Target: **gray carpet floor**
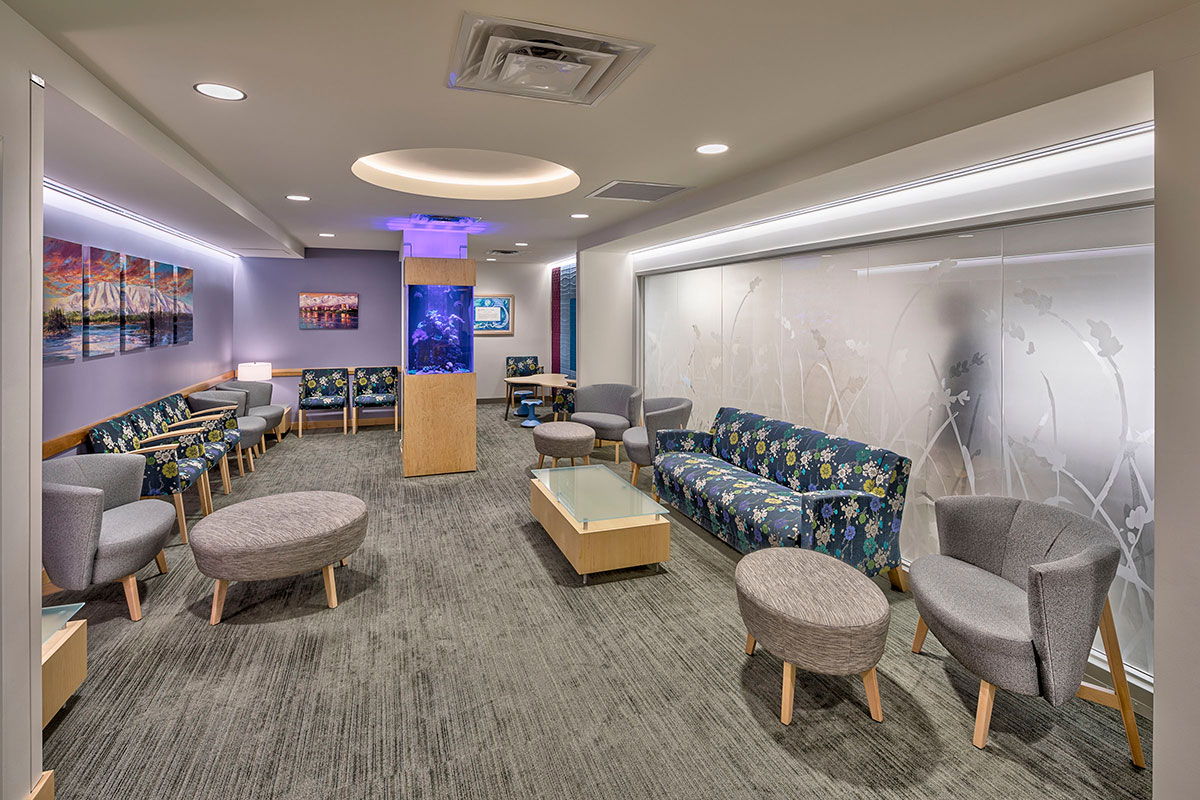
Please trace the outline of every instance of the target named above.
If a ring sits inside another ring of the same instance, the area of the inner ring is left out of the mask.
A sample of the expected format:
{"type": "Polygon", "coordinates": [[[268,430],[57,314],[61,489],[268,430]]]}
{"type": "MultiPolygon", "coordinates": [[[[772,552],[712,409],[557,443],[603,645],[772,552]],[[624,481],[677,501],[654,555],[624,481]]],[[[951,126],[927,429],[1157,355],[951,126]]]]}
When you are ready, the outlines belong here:
{"type": "MultiPolygon", "coordinates": [[[[208,626],[212,583],[197,572],[188,549],[173,539],[166,576],[151,565],[140,574],[145,617],[136,624],[127,618],[120,585],[49,597],[46,604],[83,599],[89,626],[89,674],[82,688],[44,732],[44,763],[55,771],[59,799],[88,798],[357,800],[361,798],[997,798],[1149,798],[1152,775],[1131,766],[1118,713],[1077,700],[1055,710],[1040,700],[999,693],[987,750],[970,744],[978,683],[930,637],[922,657],[909,652],[917,615],[910,596],[886,590],[894,613],[887,648],[879,667],[884,722],[870,721],[860,679],[798,674],[793,725],[778,722],[782,662],[763,650],[748,658],[732,582],[737,553],[691,524],[672,520],[672,558],[660,575],[647,568],[604,574],[584,586],[528,511],[528,469],[536,460],[529,431],[503,419],[500,405],[479,409],[479,465],[476,473],[403,480],[397,433],[370,427],[351,437],[329,430],[271,445],[256,474],[234,479],[234,495],[215,497],[217,507],[255,496],[305,489],[341,490],[363,497],[371,513],[367,541],[337,577],[340,606],[326,609],[320,574],[230,586],[223,624],[208,626]]],[[[1151,724],[1139,719],[1147,757],[1152,751],[1151,724]]],[[[607,449],[599,462],[628,474],[607,449]]]]}

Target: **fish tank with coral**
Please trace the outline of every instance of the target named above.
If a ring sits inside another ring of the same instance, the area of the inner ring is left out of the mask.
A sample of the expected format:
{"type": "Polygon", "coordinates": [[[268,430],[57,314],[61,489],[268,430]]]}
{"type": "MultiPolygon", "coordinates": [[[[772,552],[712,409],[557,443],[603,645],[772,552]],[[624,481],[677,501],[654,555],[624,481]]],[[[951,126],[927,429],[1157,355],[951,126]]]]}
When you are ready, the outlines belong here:
{"type": "Polygon", "coordinates": [[[408,297],[408,347],[407,374],[473,373],[473,286],[439,285],[410,285],[408,297]]]}

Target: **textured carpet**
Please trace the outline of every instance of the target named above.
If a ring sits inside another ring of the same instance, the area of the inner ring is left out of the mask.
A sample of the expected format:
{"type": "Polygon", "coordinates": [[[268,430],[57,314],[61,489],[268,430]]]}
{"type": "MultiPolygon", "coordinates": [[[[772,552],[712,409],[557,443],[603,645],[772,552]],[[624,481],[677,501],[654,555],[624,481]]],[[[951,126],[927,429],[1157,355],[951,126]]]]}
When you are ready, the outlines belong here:
{"type": "MultiPolygon", "coordinates": [[[[970,743],[978,681],[951,660],[931,635],[921,657],[908,652],[916,621],[911,597],[887,590],[893,613],[887,650],[879,666],[884,722],[869,720],[860,679],[797,674],[795,721],[787,728],[778,722],[782,662],[764,650],[747,658],[732,580],[737,554],[690,524],[672,523],[672,558],[661,575],[647,569],[605,574],[584,586],[528,511],[528,468],[536,459],[530,435],[493,405],[479,411],[479,470],[472,474],[402,480],[397,433],[373,427],[348,438],[329,430],[271,445],[256,474],[234,479],[234,495],[215,494],[217,508],[248,497],[295,490],[326,489],[354,493],[366,500],[371,516],[366,544],[336,573],[340,606],[327,609],[319,572],[287,580],[231,584],[221,625],[208,626],[212,582],[197,573],[186,546],[168,547],[169,574],[158,577],[153,564],[141,573],[145,619],[128,621],[119,584],[48,598],[48,603],[84,599],[89,628],[89,675],[81,690],[46,730],[44,761],[55,770],[59,800],[86,798],[357,800],[361,798],[986,798],[1149,798],[1152,776],[1131,766],[1118,713],[1074,699],[1062,708],[1001,692],[996,700],[989,746],[978,752],[970,743]]],[[[1150,723],[1139,719],[1147,756],[1152,748],[1150,723]]],[[[596,461],[612,465],[611,447],[596,461]]]]}

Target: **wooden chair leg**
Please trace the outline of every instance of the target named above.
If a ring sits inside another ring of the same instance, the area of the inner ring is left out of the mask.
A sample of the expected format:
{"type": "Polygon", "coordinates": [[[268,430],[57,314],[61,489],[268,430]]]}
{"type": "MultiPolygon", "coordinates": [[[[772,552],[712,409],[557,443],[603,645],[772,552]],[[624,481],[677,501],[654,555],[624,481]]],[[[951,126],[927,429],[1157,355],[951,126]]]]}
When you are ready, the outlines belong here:
{"type": "Polygon", "coordinates": [[[280,426],[276,426],[274,432],[277,443],[281,443],[282,439],[282,434],[280,429],[282,424],[281,422],[280,426]]]}
{"type": "Polygon", "coordinates": [[[542,469],[543,467],[545,456],[544,454],[539,454],[538,464],[537,468],[542,469]]]}
{"type": "Polygon", "coordinates": [[[552,467],[557,469],[557,465],[558,457],[552,457],[552,467]]]}
{"type": "Polygon", "coordinates": [[[258,444],[259,453],[260,457],[265,457],[266,453],[266,449],[265,444],[266,439],[265,434],[258,444]]]}
{"type": "Polygon", "coordinates": [[[614,442],[614,458],[615,464],[620,464],[620,449],[621,445],[620,442],[614,442]]]}
{"type": "Polygon", "coordinates": [[[780,716],[781,722],[785,725],[789,725],[792,719],[794,700],[794,695],[796,667],[789,662],[784,662],[784,667],[782,687],[781,713],[780,716]]]}
{"type": "Polygon", "coordinates": [[[584,457],[584,461],[585,465],[590,465],[590,455],[585,455],[584,457]]]}
{"type": "Polygon", "coordinates": [[[244,477],[245,473],[243,451],[242,446],[239,441],[236,447],[236,451],[235,451],[239,476],[240,477],[244,477]]]}
{"type": "Polygon", "coordinates": [[[212,512],[211,499],[211,482],[207,471],[202,473],[198,482],[198,490],[200,495],[202,515],[206,516],[212,512]]]}
{"type": "Polygon", "coordinates": [[[213,597],[210,618],[210,625],[214,626],[221,621],[229,580],[217,579],[214,585],[213,597]]]}
{"type": "Polygon", "coordinates": [[[130,617],[132,621],[140,621],[142,618],[142,614],[138,589],[135,575],[130,574],[124,577],[119,581],[123,586],[130,617]]]}
{"type": "Polygon", "coordinates": [[[397,401],[394,405],[394,431],[397,432],[399,431],[399,406],[397,401]]]}
{"type": "Polygon", "coordinates": [[[333,565],[328,565],[322,568],[324,584],[328,607],[332,609],[337,607],[338,604],[333,565]]]}
{"type": "Polygon", "coordinates": [[[224,494],[228,496],[232,493],[231,485],[230,472],[228,460],[228,453],[222,457],[219,466],[219,470],[224,494]]]}
{"type": "Polygon", "coordinates": [[[343,406],[343,435],[347,435],[348,431],[348,408],[345,406],[343,406]]]}
{"type": "Polygon", "coordinates": [[[188,543],[187,530],[187,523],[182,493],[177,492],[173,494],[173,501],[176,509],[177,521],[180,533],[181,541],[184,545],[188,543]]]}
{"type": "Polygon", "coordinates": [[[639,474],[640,468],[640,464],[636,463],[633,463],[631,474],[631,484],[636,486],[639,474]]]}
{"type": "Polygon", "coordinates": [[[252,447],[244,451],[247,459],[247,467],[249,472],[252,473],[255,471],[254,456],[254,448],[252,447]]]}
{"type": "Polygon", "coordinates": [[[881,701],[877,677],[876,668],[874,667],[862,674],[865,689],[871,718],[877,722],[882,722],[882,712],[881,701]]]}
{"type": "Polygon", "coordinates": [[[928,628],[923,618],[919,616],[911,651],[915,654],[919,654],[922,650],[925,639],[928,632],[928,628]]]}
{"type": "Polygon", "coordinates": [[[348,562],[348,557],[345,557],[341,559],[340,565],[343,567],[347,566],[348,562]]]}
{"type": "Polygon", "coordinates": [[[575,465],[575,457],[571,457],[570,460],[570,464],[573,468],[575,465]]]}
{"type": "Polygon", "coordinates": [[[898,591],[905,592],[909,592],[909,586],[907,573],[899,566],[890,569],[888,574],[889,580],[893,588],[898,591]]]}
{"type": "Polygon", "coordinates": [[[166,559],[164,550],[160,550],[155,558],[160,574],[166,574],[168,571],[168,565],[166,559]]]}
{"type": "Polygon", "coordinates": [[[745,653],[750,656],[754,654],[756,646],[756,642],[755,637],[751,634],[747,634],[747,638],[745,648],[745,653]]]}
{"type": "Polygon", "coordinates": [[[357,432],[358,412],[359,410],[357,405],[355,405],[352,412],[352,431],[355,436],[357,432]]]}
{"type": "Polygon", "coordinates": [[[297,437],[302,438],[303,433],[304,421],[305,413],[303,408],[298,410],[298,414],[297,437]]]}
{"type": "Polygon", "coordinates": [[[982,750],[986,745],[990,726],[990,722],[995,694],[995,686],[981,679],[976,719],[973,738],[973,745],[982,750]]]}
{"type": "Polygon", "coordinates": [[[1133,763],[1140,768],[1145,768],[1145,762],[1121,653],[1110,602],[1106,597],[1100,624],[1100,631],[1122,719],[1125,729],[1133,763]]]}

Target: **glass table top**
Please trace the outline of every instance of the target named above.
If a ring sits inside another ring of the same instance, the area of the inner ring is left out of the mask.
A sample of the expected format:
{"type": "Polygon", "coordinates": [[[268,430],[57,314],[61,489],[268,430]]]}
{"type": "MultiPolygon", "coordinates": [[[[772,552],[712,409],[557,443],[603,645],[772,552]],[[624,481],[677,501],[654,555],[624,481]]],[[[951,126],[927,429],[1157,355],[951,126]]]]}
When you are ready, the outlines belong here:
{"type": "Polygon", "coordinates": [[[667,509],[636,488],[613,471],[602,465],[583,466],[533,470],[532,474],[578,522],[585,525],[590,522],[668,513],[667,509]]]}
{"type": "Polygon", "coordinates": [[[82,602],[64,605],[45,607],[41,609],[41,641],[44,645],[53,634],[62,628],[84,605],[82,602]]]}

